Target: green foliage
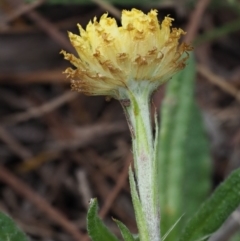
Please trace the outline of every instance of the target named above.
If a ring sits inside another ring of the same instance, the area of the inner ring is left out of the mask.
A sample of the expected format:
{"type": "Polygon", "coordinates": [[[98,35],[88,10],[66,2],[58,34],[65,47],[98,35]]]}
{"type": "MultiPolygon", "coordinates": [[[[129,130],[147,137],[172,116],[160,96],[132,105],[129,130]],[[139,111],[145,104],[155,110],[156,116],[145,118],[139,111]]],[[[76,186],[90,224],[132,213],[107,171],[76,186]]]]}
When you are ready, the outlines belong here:
{"type": "Polygon", "coordinates": [[[88,233],[92,240],[93,241],[119,241],[115,236],[115,235],[111,233],[107,227],[106,227],[102,221],[98,216],[97,212],[98,210],[98,206],[97,201],[96,199],[92,199],[90,203],[90,206],[88,211],[87,220],[87,227],[88,233]]]}
{"type": "MultiPolygon", "coordinates": [[[[93,241],[119,241],[109,230],[104,224],[100,218],[99,218],[97,213],[98,207],[97,199],[92,199],[90,203],[90,206],[88,211],[87,220],[87,227],[88,233],[92,240],[93,241]]],[[[133,235],[123,223],[118,220],[114,219],[113,220],[115,221],[119,228],[123,237],[124,241],[140,241],[138,235],[133,235]]],[[[142,211],[140,207],[136,207],[140,209],[140,211],[138,210],[136,211],[142,213],[142,211]]],[[[140,233],[141,233],[146,229],[142,228],[140,233]]],[[[136,193],[132,195],[136,198],[136,193]]],[[[139,205],[138,199],[137,204],[138,202],[137,206],[139,205]]],[[[141,220],[144,220],[141,216],[141,220]]],[[[143,235],[145,239],[146,236],[143,235]]],[[[129,174],[133,175],[133,173],[129,174]]],[[[134,176],[129,177],[133,177],[134,176]]]]}
{"type": "Polygon", "coordinates": [[[216,231],[224,222],[233,211],[239,206],[240,202],[240,168],[231,174],[215,191],[209,199],[205,202],[194,216],[190,220],[187,224],[184,230],[180,236],[178,241],[194,241],[202,238],[207,236],[207,238],[201,240],[207,240],[209,235],[216,231]]]}
{"type": "Polygon", "coordinates": [[[195,62],[193,56],[191,56],[187,67],[173,78],[168,84],[166,94],[161,111],[161,119],[157,153],[158,161],[158,178],[161,213],[161,232],[163,236],[184,213],[184,216],[167,237],[166,240],[177,240],[177,239],[186,219],[198,208],[209,192],[210,168],[209,153],[208,144],[205,135],[200,114],[193,98],[195,74],[195,62]]]}
{"type": "Polygon", "coordinates": [[[191,114],[187,134],[186,159],[186,166],[184,178],[184,186],[183,190],[184,195],[183,199],[184,207],[184,212],[186,215],[186,220],[190,215],[194,214],[199,207],[206,198],[210,192],[211,186],[211,167],[210,152],[209,143],[206,137],[206,133],[205,132],[201,114],[198,108],[194,102],[192,102],[191,110],[191,114]]]}
{"type": "Polygon", "coordinates": [[[240,239],[240,232],[237,232],[237,233],[233,235],[233,237],[229,240],[232,241],[239,241],[240,239]]]}
{"type": "Polygon", "coordinates": [[[129,230],[123,223],[118,220],[114,219],[114,220],[118,226],[121,232],[122,236],[124,240],[125,241],[134,241],[136,240],[129,230]]]}
{"type": "Polygon", "coordinates": [[[28,241],[28,240],[25,234],[18,228],[14,222],[10,217],[3,213],[0,213],[0,241],[28,241]]]}

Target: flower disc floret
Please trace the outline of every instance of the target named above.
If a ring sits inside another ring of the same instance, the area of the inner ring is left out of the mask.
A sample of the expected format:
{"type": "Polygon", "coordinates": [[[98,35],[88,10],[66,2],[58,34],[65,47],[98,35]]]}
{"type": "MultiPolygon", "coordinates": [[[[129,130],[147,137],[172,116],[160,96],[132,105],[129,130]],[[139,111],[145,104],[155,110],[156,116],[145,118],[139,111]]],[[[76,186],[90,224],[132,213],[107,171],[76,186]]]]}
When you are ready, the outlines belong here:
{"type": "Polygon", "coordinates": [[[96,18],[89,22],[85,30],[79,25],[80,36],[69,32],[69,37],[72,44],[77,51],[78,57],[63,51],[64,57],[73,64],[75,68],[68,68],[64,71],[72,81],[72,89],[82,92],[89,95],[106,95],[119,99],[119,89],[125,88],[129,88],[130,82],[147,81],[151,82],[153,90],[173,76],[177,72],[184,68],[188,56],[187,51],[191,50],[190,46],[184,43],[179,46],[179,39],[185,32],[181,29],[171,28],[173,19],[168,16],[159,24],[157,16],[157,10],[151,10],[148,14],[144,14],[141,10],[133,9],[131,11],[123,10],[122,15],[122,26],[118,27],[115,19],[109,17],[104,13],[98,22],[96,18]]]}

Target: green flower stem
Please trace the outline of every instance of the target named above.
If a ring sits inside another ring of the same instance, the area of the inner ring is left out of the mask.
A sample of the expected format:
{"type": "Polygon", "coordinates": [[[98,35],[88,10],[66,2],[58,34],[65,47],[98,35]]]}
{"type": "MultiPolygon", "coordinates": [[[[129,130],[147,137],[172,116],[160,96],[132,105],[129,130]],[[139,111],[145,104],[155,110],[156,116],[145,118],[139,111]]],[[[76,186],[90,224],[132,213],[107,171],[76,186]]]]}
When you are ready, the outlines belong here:
{"type": "Polygon", "coordinates": [[[128,90],[124,90],[120,92],[121,98],[120,100],[125,110],[132,135],[134,162],[135,176],[141,204],[148,230],[149,241],[160,241],[160,220],[157,202],[154,198],[156,195],[156,188],[154,164],[154,144],[150,114],[149,104],[150,96],[154,87],[150,81],[133,81],[128,90]]]}

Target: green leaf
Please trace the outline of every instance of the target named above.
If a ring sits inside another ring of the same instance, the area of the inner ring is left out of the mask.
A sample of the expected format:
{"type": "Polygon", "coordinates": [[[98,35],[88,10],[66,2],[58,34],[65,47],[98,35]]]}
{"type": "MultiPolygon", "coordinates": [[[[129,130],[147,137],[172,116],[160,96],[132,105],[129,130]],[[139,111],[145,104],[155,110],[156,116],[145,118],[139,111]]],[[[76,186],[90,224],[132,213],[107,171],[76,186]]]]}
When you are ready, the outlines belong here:
{"type": "Polygon", "coordinates": [[[90,204],[90,205],[87,216],[87,227],[88,233],[92,240],[95,241],[119,241],[114,234],[112,234],[109,230],[104,224],[100,218],[99,218],[97,213],[98,209],[97,199],[91,199],[90,204]]]}
{"type": "Polygon", "coordinates": [[[0,241],[26,241],[28,240],[25,234],[18,228],[14,222],[10,217],[3,213],[0,213],[0,241]]]}
{"type": "Polygon", "coordinates": [[[122,236],[123,237],[125,241],[135,241],[135,240],[133,236],[127,227],[121,222],[119,220],[113,219],[115,221],[119,228],[121,232],[122,236]]]}
{"type": "MultiPolygon", "coordinates": [[[[240,168],[231,174],[214,192],[210,198],[203,204],[194,216],[190,219],[185,228],[180,236],[179,241],[194,241],[200,239],[205,236],[209,235],[216,231],[224,222],[233,211],[239,206],[240,202],[240,168]]],[[[206,238],[202,240],[208,240],[206,238]]]]}
{"type": "Polygon", "coordinates": [[[138,234],[134,234],[133,236],[135,241],[140,241],[139,235],[138,234]]]}
{"type": "Polygon", "coordinates": [[[184,193],[183,201],[184,205],[184,212],[186,215],[185,221],[187,221],[196,211],[209,195],[211,188],[211,175],[212,167],[210,153],[210,146],[206,136],[201,114],[198,107],[193,101],[191,109],[191,113],[187,135],[186,145],[185,149],[186,153],[186,159],[185,161],[186,165],[185,169],[183,193],[184,193]]]}
{"type": "Polygon", "coordinates": [[[239,241],[240,239],[240,232],[239,231],[233,235],[230,240],[231,241],[239,241]]]}
{"type": "Polygon", "coordinates": [[[184,216],[167,237],[166,240],[177,240],[180,233],[186,221],[195,211],[205,199],[210,189],[210,157],[208,145],[203,126],[201,116],[194,100],[194,83],[196,75],[196,70],[194,56],[191,54],[186,68],[178,74],[174,76],[172,80],[168,82],[166,93],[161,110],[161,119],[156,157],[157,175],[157,181],[159,188],[161,219],[161,231],[162,235],[166,234],[180,217],[184,214],[184,216]]]}
{"type": "Polygon", "coordinates": [[[175,228],[181,220],[184,215],[182,215],[172,226],[164,235],[164,236],[161,237],[163,241],[165,240],[172,231],[172,230],[176,229],[175,228]]]}

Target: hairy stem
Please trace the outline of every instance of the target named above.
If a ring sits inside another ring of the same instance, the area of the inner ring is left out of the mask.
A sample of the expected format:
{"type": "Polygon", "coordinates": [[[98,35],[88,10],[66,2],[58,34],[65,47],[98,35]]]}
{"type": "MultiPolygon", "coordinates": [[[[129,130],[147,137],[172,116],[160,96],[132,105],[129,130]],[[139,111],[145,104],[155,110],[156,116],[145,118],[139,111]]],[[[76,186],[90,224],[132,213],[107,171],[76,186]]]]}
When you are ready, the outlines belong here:
{"type": "Polygon", "coordinates": [[[139,196],[148,230],[150,241],[160,241],[160,221],[158,203],[155,199],[157,190],[156,185],[154,165],[154,141],[152,133],[152,127],[150,115],[149,100],[152,93],[152,86],[147,82],[142,81],[140,82],[134,82],[131,89],[123,94],[122,95],[124,101],[122,104],[126,112],[129,125],[132,136],[133,147],[134,163],[135,176],[137,184],[139,196]],[[127,106],[123,104],[127,102],[127,106]]]}

